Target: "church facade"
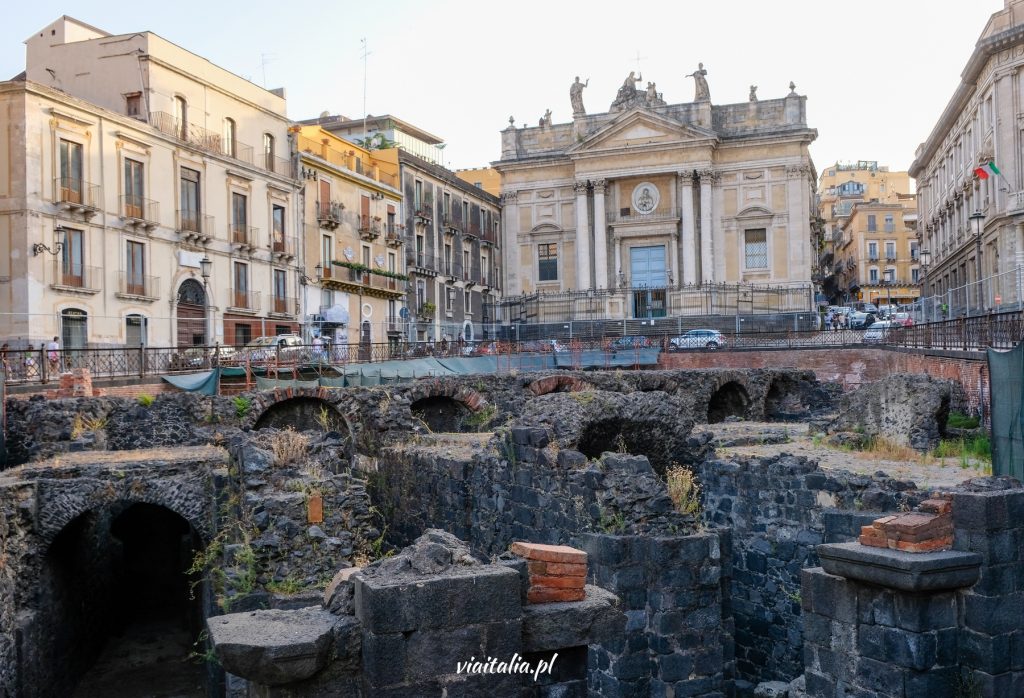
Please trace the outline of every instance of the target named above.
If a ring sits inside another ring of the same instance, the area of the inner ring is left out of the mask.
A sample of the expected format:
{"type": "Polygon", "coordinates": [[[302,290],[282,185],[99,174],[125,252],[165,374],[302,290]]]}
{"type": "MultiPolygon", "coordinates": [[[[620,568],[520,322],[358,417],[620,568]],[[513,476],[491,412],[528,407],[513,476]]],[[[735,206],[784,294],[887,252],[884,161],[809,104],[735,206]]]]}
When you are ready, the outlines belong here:
{"type": "Polygon", "coordinates": [[[793,90],[784,98],[759,101],[752,86],[748,103],[713,105],[702,65],[694,75],[697,90],[694,102],[668,105],[652,82],[638,89],[639,78],[629,73],[607,113],[586,114],[581,93],[587,84],[577,79],[570,89],[573,122],[553,124],[548,112],[536,127],[517,128],[512,119],[502,134],[502,157],[494,166],[501,172],[506,280],[508,319],[544,322],[801,311],[813,306],[811,229],[814,219],[815,172],[807,149],[818,133],[806,123],[806,98],[793,90]]]}

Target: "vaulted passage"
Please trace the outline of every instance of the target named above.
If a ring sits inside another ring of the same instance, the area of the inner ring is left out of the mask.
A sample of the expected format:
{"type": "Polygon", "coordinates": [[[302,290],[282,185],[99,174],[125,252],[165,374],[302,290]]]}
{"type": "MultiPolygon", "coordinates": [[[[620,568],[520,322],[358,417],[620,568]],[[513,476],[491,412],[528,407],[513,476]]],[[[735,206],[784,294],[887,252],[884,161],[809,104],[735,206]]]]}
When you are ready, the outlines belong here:
{"type": "Polygon", "coordinates": [[[639,421],[614,419],[596,421],[587,425],[579,438],[578,449],[589,458],[599,458],[603,452],[619,452],[646,456],[654,469],[660,475],[664,475],[671,462],[679,458],[680,454],[672,453],[677,441],[672,434],[672,425],[667,425],[657,421],[639,421]]]}
{"type": "Polygon", "coordinates": [[[260,416],[255,425],[255,429],[270,428],[281,429],[291,427],[298,431],[316,430],[321,431],[337,431],[348,435],[349,430],[344,418],[328,401],[312,397],[296,397],[278,402],[272,405],[260,416]]]}
{"type": "Polygon", "coordinates": [[[793,382],[786,378],[778,378],[772,382],[765,399],[764,412],[766,421],[795,421],[801,419],[806,413],[806,408],[802,405],[799,394],[793,382]]]}
{"type": "Polygon", "coordinates": [[[432,432],[465,432],[464,419],[471,413],[466,407],[451,397],[443,396],[422,398],[412,403],[410,407],[414,416],[424,422],[432,432]]]}
{"type": "MultiPolygon", "coordinates": [[[[22,653],[24,677],[38,688],[38,695],[68,695],[85,698],[104,696],[205,696],[204,667],[189,658],[202,626],[200,601],[191,599],[187,571],[201,542],[188,523],[176,513],[156,505],[123,503],[102,511],[87,512],[68,525],[53,542],[44,561],[34,628],[34,652],[22,653]]],[[[202,597],[201,589],[196,590],[197,599],[202,597]]]]}
{"type": "Polygon", "coordinates": [[[737,417],[743,419],[747,418],[751,401],[746,389],[739,383],[735,381],[731,381],[721,386],[712,396],[709,402],[707,417],[708,423],[718,423],[723,421],[728,417],[737,417]]]}

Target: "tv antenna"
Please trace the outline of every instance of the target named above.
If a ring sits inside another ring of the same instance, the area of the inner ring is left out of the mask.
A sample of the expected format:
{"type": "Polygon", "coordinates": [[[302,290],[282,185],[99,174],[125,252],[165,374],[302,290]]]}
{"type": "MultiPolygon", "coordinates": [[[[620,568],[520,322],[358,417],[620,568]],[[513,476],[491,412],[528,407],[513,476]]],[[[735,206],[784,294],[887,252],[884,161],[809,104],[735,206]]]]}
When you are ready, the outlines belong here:
{"type": "Polygon", "coordinates": [[[363,144],[366,148],[368,135],[367,132],[367,72],[368,56],[372,54],[368,49],[367,39],[364,36],[361,40],[361,59],[363,60],[364,68],[363,113],[364,111],[363,128],[363,144]]]}
{"type": "Polygon", "coordinates": [[[267,83],[266,76],[266,66],[270,63],[276,60],[276,54],[270,53],[271,54],[263,53],[261,55],[261,67],[263,82],[263,86],[266,90],[267,83]]]}

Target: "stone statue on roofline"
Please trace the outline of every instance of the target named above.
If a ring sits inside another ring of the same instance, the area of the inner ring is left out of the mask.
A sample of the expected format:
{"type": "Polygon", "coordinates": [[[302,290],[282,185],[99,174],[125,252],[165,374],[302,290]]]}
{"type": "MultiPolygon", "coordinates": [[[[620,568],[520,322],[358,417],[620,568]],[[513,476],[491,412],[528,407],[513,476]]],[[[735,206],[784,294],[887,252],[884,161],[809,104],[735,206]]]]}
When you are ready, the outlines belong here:
{"type": "Polygon", "coordinates": [[[635,71],[631,71],[619,89],[616,98],[608,110],[611,112],[623,111],[637,105],[643,101],[643,97],[637,91],[635,84],[642,81],[642,74],[637,78],[635,71]]]}
{"type": "Polygon", "coordinates": [[[706,101],[710,101],[710,94],[708,84],[706,79],[707,71],[703,66],[703,63],[699,63],[697,71],[686,76],[695,78],[695,102],[706,101]]]}
{"type": "Polygon", "coordinates": [[[576,76],[575,81],[570,87],[570,98],[574,117],[586,114],[582,99],[582,93],[584,88],[588,87],[589,83],[589,77],[585,82],[581,82],[579,76],[576,76]]]}

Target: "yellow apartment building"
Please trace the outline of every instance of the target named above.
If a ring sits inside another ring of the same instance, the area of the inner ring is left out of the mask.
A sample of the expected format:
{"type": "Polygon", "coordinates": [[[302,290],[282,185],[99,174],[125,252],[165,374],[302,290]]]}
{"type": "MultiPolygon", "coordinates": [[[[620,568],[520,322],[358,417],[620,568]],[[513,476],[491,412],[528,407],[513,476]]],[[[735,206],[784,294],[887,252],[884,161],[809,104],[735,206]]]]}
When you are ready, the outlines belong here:
{"type": "Polygon", "coordinates": [[[920,295],[919,243],[916,236],[916,206],[912,195],[903,195],[895,203],[855,202],[848,215],[840,218],[836,229],[836,248],[837,288],[843,302],[863,301],[877,304],[904,304],[914,302],[920,295]]]}

